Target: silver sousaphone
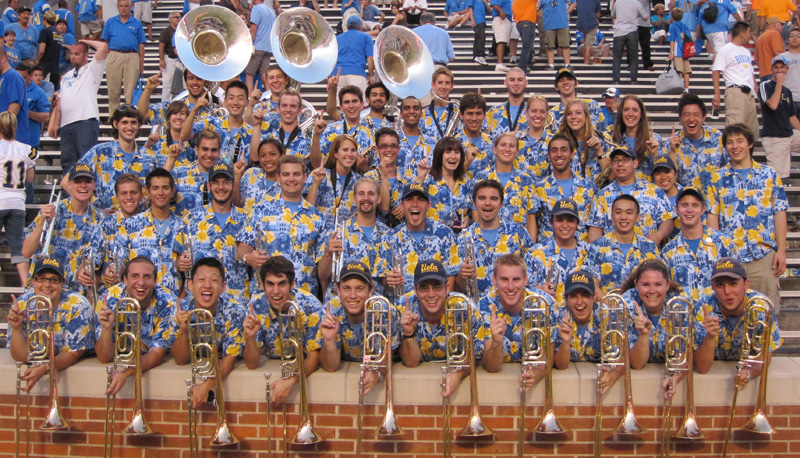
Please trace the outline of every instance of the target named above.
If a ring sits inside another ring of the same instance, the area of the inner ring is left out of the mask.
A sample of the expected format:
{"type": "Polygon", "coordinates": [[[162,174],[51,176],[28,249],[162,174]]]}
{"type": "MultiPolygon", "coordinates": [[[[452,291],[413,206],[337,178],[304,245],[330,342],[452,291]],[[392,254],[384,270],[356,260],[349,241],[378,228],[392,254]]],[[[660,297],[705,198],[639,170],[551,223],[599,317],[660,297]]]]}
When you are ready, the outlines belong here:
{"type": "Polygon", "coordinates": [[[270,40],[275,60],[282,70],[291,78],[301,83],[311,84],[316,83],[328,77],[335,66],[338,58],[338,44],[333,30],[325,18],[318,13],[308,8],[296,7],[285,11],[278,16],[270,32],[270,40]]]}
{"type": "Polygon", "coordinates": [[[248,27],[237,14],[224,7],[209,5],[199,7],[183,16],[177,27],[175,34],[176,50],[183,65],[194,74],[207,81],[226,81],[238,76],[245,68],[254,50],[248,27]]]}
{"type": "Polygon", "coordinates": [[[381,31],[375,41],[373,54],[377,57],[375,67],[380,79],[390,92],[401,99],[411,96],[421,99],[430,92],[430,83],[434,69],[434,64],[429,50],[420,37],[408,28],[400,26],[389,26],[381,31]]]}

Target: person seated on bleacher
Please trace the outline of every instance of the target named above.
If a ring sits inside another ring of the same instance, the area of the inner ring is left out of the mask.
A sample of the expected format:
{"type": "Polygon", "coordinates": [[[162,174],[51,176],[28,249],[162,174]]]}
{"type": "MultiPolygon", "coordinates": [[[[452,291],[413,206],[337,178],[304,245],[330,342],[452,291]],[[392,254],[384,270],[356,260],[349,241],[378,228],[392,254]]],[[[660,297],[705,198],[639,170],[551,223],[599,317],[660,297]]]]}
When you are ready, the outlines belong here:
{"type": "Polygon", "coordinates": [[[170,148],[181,148],[174,165],[179,166],[186,165],[197,159],[194,148],[187,143],[181,142],[182,136],[182,129],[188,118],[190,111],[185,102],[177,100],[170,103],[165,113],[166,119],[166,125],[162,128],[158,129],[149,136],[145,146],[156,154],[156,167],[163,167],[170,155],[170,148]]]}
{"type": "MultiPolygon", "coordinates": [[[[57,260],[49,257],[41,257],[34,262],[32,288],[25,292],[18,300],[12,295],[14,301],[8,315],[9,324],[7,346],[10,350],[11,357],[16,361],[29,363],[28,341],[27,302],[34,295],[47,297],[53,310],[54,331],[53,342],[56,353],[50,357],[50,362],[56,365],[56,369],[62,370],[76,363],[86,352],[94,347],[93,318],[93,311],[87,299],[65,287],[64,265],[57,260]]],[[[26,384],[22,389],[29,392],[43,375],[49,374],[49,363],[27,368],[22,379],[26,384]]],[[[38,326],[45,325],[38,322],[38,326]]]]}
{"type": "MultiPolygon", "coordinates": [[[[311,168],[317,168],[321,166],[328,155],[332,143],[336,137],[342,134],[347,134],[356,139],[359,153],[364,153],[373,143],[372,135],[361,116],[363,108],[363,92],[357,86],[344,86],[338,91],[339,109],[343,115],[342,119],[329,124],[321,118],[315,122],[314,129],[312,135],[311,152],[309,158],[311,168]]],[[[328,91],[336,87],[336,76],[328,79],[328,91]]],[[[366,159],[359,154],[357,169],[362,170],[361,163],[366,164],[366,159]]]]}
{"type": "Polygon", "coordinates": [[[303,100],[301,94],[295,90],[290,88],[282,91],[279,98],[278,117],[267,118],[262,108],[256,109],[253,113],[254,128],[250,148],[250,161],[255,162],[259,161],[257,146],[261,144],[263,139],[270,138],[280,142],[282,153],[300,156],[305,159],[309,157],[311,149],[311,139],[307,132],[300,129],[300,114],[303,108],[303,100]]]}
{"type": "MultiPolygon", "coordinates": [[[[150,104],[150,98],[152,94],[161,84],[161,74],[160,72],[147,79],[146,84],[140,96],[136,107],[141,114],[144,122],[148,122],[152,125],[163,124],[166,120],[166,111],[170,102],[161,102],[150,104]]],[[[186,87],[187,95],[185,101],[191,111],[201,98],[210,99],[208,105],[199,110],[196,114],[196,118],[199,120],[208,115],[216,108],[216,97],[210,94],[206,87],[207,82],[194,74],[186,68],[183,73],[184,83],[186,87]]]]}
{"type": "MultiPolygon", "coordinates": [[[[227,164],[231,164],[241,161],[248,162],[250,158],[250,146],[253,127],[246,123],[243,117],[248,101],[248,90],[246,85],[239,80],[229,82],[225,90],[224,108],[229,112],[224,118],[211,114],[200,119],[196,116],[210,103],[207,99],[201,98],[191,110],[182,130],[182,138],[192,138],[203,130],[212,130],[220,136],[219,160],[227,164]]],[[[194,146],[199,149],[198,145],[194,146]]]]}
{"type": "Polygon", "coordinates": [[[638,96],[630,94],[622,98],[612,132],[612,141],[635,153],[639,163],[636,175],[640,178],[649,180],[652,172],[654,160],[662,148],[662,139],[660,135],[653,132],[644,103],[638,96]]]}
{"type": "Polygon", "coordinates": [[[242,170],[240,163],[235,164],[234,169],[236,176],[235,183],[240,183],[238,187],[234,186],[233,203],[248,212],[258,203],[268,200],[275,200],[280,195],[280,186],[278,182],[278,162],[285,152],[279,140],[274,138],[268,138],[261,141],[257,148],[250,148],[258,152],[258,161],[255,166],[242,170]]]}
{"type": "MultiPolygon", "coordinates": [[[[579,100],[577,96],[577,89],[579,82],[574,72],[569,68],[562,68],[556,73],[555,86],[560,98],[560,103],[551,109],[551,112],[554,116],[556,123],[560,123],[566,111],[568,103],[575,100],[579,100]]],[[[593,127],[602,132],[606,130],[609,121],[606,118],[599,104],[595,101],[591,99],[580,99],[587,107],[593,127]]]]}
{"type": "Polygon", "coordinates": [[[460,106],[458,117],[458,127],[453,135],[464,145],[466,156],[465,168],[467,177],[471,178],[480,171],[487,170],[495,161],[492,139],[488,133],[484,132],[482,128],[486,117],[487,105],[484,97],[480,93],[471,92],[464,95],[459,102],[460,106]]]}
{"type": "Polygon", "coordinates": [[[413,180],[417,173],[417,166],[423,159],[427,159],[429,164],[433,161],[432,153],[437,142],[421,122],[423,110],[420,100],[415,97],[411,96],[402,100],[400,107],[400,116],[402,120],[402,128],[397,132],[400,139],[400,150],[397,156],[397,165],[401,176],[407,181],[413,180]]]}
{"type": "Polygon", "coordinates": [[[573,146],[577,148],[577,153],[571,166],[574,174],[589,181],[596,182],[598,177],[610,164],[609,154],[613,148],[610,134],[594,128],[587,105],[582,100],[572,100],[566,104],[565,113],[557,128],[557,134],[563,135],[568,138],[573,146]]]}
{"type": "Polygon", "coordinates": [[[513,67],[506,74],[504,84],[507,89],[507,97],[502,103],[492,106],[488,111],[486,117],[485,126],[490,133],[492,140],[496,139],[499,135],[505,132],[514,132],[518,130],[522,132],[528,129],[527,106],[525,100],[525,90],[529,84],[524,70],[518,67],[513,67]]]}
{"type": "MultiPolygon", "coordinates": [[[[587,62],[586,57],[584,57],[584,62],[589,64],[602,63],[601,57],[609,57],[611,53],[611,46],[607,43],[604,34],[597,28],[594,39],[594,45],[589,47],[588,54],[591,59],[587,62]]],[[[578,54],[585,56],[587,55],[587,46],[584,34],[577,29],[575,33],[575,38],[577,45],[578,54]]]]}

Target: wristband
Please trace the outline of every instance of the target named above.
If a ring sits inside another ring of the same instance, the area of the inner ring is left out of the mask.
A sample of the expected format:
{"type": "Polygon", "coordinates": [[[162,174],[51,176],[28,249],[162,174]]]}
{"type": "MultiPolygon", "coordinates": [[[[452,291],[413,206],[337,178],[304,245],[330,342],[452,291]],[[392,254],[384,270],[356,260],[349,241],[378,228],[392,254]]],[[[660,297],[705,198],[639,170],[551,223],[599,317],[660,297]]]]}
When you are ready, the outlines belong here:
{"type": "Polygon", "coordinates": [[[405,341],[405,339],[410,339],[415,338],[417,333],[416,328],[415,329],[410,335],[403,334],[402,337],[405,341]]]}

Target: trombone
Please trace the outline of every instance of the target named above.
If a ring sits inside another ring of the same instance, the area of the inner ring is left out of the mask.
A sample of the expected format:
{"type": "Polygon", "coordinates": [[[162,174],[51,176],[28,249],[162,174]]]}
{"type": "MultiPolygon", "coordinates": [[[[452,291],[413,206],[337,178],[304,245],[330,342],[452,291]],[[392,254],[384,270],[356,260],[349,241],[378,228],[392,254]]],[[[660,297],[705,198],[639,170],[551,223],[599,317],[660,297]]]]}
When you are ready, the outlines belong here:
{"type": "MultiPolygon", "coordinates": [[[[333,252],[332,268],[331,283],[337,283],[344,265],[344,252],[333,252]]],[[[344,243],[344,224],[339,221],[339,209],[337,206],[334,210],[334,233],[338,239],[344,243]]]]}
{"type": "Polygon", "coordinates": [[[394,436],[404,434],[397,424],[394,411],[392,381],[393,307],[387,298],[377,295],[369,298],[365,303],[363,361],[361,368],[359,384],[359,408],[357,420],[358,432],[356,446],[356,457],[361,456],[363,431],[364,382],[367,371],[386,372],[385,393],[385,412],[383,421],[374,433],[379,437],[394,436]]]}
{"type": "MultiPolygon", "coordinates": [[[[522,348],[521,375],[530,370],[545,370],[545,399],[543,416],[534,430],[535,433],[548,434],[561,434],[568,431],[560,425],[554,413],[552,382],[552,355],[550,315],[550,305],[547,299],[542,295],[534,293],[525,297],[522,313],[522,348]]],[[[518,454],[520,458],[524,457],[525,430],[526,382],[521,377],[520,388],[520,422],[518,454]]]]}
{"type": "Polygon", "coordinates": [[[61,191],[59,191],[57,195],[55,193],[56,183],[54,183],[51,192],[49,203],[55,206],[54,216],[48,222],[47,230],[42,233],[42,238],[39,243],[42,247],[40,256],[48,256],[50,251],[51,243],[56,221],[58,217],[59,206],[61,201],[61,191]]]}
{"type": "Polygon", "coordinates": [[[454,107],[452,114],[452,117],[447,125],[442,137],[453,136],[455,135],[456,128],[459,122],[460,104],[457,100],[453,99],[447,100],[440,97],[438,95],[432,94],[432,97],[437,100],[448,105],[452,104],[454,107]]]}
{"type": "Polygon", "coordinates": [[[188,327],[188,336],[192,369],[191,378],[186,380],[189,421],[190,456],[195,457],[199,454],[200,440],[197,430],[198,420],[198,411],[192,407],[192,387],[211,378],[215,379],[217,414],[217,427],[209,443],[210,447],[233,445],[243,440],[232,432],[227,422],[222,383],[218,360],[219,361],[214,322],[214,318],[210,311],[203,309],[194,309],[189,314],[187,319],[188,327]]]}
{"type": "Polygon", "coordinates": [[[625,412],[623,419],[614,431],[615,435],[631,435],[640,434],[646,431],[635,418],[630,375],[628,334],[628,313],[625,300],[618,292],[618,290],[614,290],[603,297],[600,308],[601,334],[601,360],[598,366],[596,385],[596,404],[595,437],[594,449],[596,458],[600,458],[600,453],[602,426],[602,414],[603,400],[601,383],[604,372],[611,371],[622,368],[624,372],[625,412]]]}
{"type": "Polygon", "coordinates": [[[696,421],[693,391],[693,356],[694,334],[694,306],[689,300],[681,296],[677,296],[668,301],[664,313],[666,320],[666,375],[668,380],[667,395],[663,412],[661,457],[668,457],[671,437],[694,440],[706,437],[701,431],[696,421]],[[670,430],[672,421],[671,410],[673,397],[671,393],[674,387],[674,376],[685,373],[687,386],[686,403],[686,415],[683,423],[673,436],[670,430]]]}
{"type": "Polygon", "coordinates": [[[280,350],[282,370],[281,379],[287,379],[297,375],[299,379],[300,401],[300,410],[301,422],[293,436],[288,439],[287,424],[287,415],[286,402],[283,403],[283,423],[284,455],[288,456],[288,445],[311,445],[323,441],[323,437],[315,431],[309,419],[306,376],[304,366],[304,327],[302,323],[302,311],[297,303],[289,301],[287,312],[281,312],[279,319],[279,328],[280,350]]]}
{"type": "MultiPolygon", "coordinates": [[[[28,363],[33,367],[38,367],[45,364],[49,365],[49,376],[50,410],[39,429],[49,431],[70,429],[70,424],[61,413],[58,398],[56,377],[57,373],[55,358],[54,326],[56,313],[49,298],[42,295],[33,295],[25,303],[25,312],[27,327],[28,363]]],[[[16,397],[17,401],[16,412],[16,445],[17,455],[19,455],[19,440],[21,429],[20,425],[21,377],[25,374],[21,371],[24,364],[17,364],[18,377],[16,397]]],[[[30,393],[29,390],[26,394],[26,406],[25,431],[26,439],[25,448],[27,457],[30,449],[30,393]]]]}
{"type": "MultiPolygon", "coordinates": [[[[456,436],[456,440],[469,440],[490,439],[494,437],[494,433],[489,427],[484,425],[479,412],[476,369],[473,345],[472,324],[472,315],[473,305],[468,297],[459,293],[451,293],[447,299],[445,305],[444,320],[446,332],[446,364],[442,368],[441,388],[444,394],[446,387],[446,380],[448,374],[466,369],[470,369],[470,407],[471,415],[466,425],[456,436]]],[[[443,422],[444,454],[446,458],[451,456],[450,397],[443,397],[443,422]]]]}
{"type": "MultiPolygon", "coordinates": [[[[115,354],[113,365],[107,366],[107,388],[111,385],[113,373],[122,372],[131,369],[135,369],[135,390],[134,413],[131,421],[124,431],[125,434],[138,435],[146,435],[156,433],[147,423],[144,416],[144,403],[142,397],[142,377],[141,354],[142,343],[141,334],[141,308],[138,300],[128,297],[120,299],[116,307],[114,332],[115,354]]],[[[104,432],[104,457],[113,457],[113,446],[116,396],[106,395],[106,418],[104,432]]]]}
{"type": "Polygon", "coordinates": [[[771,355],[774,306],[770,300],[765,297],[758,296],[748,299],[743,316],[743,338],[740,359],[737,365],[734,380],[734,392],[723,450],[723,457],[727,456],[728,445],[732,438],[732,426],[742,372],[751,367],[761,367],[761,374],[759,382],[756,404],[753,413],[748,421],[741,429],[756,434],[768,436],[775,432],[769,423],[765,413],[766,405],[767,378],[771,355]]]}
{"type": "Polygon", "coordinates": [[[479,301],[479,294],[477,274],[477,262],[475,242],[473,237],[468,237],[466,242],[465,251],[465,258],[473,264],[475,272],[472,276],[466,279],[466,292],[476,305],[479,301]]]}
{"type": "Polygon", "coordinates": [[[94,250],[92,246],[88,244],[82,251],[82,267],[86,272],[91,280],[92,286],[88,287],[88,299],[93,308],[97,303],[98,301],[96,279],[96,272],[94,256],[94,250]]]}

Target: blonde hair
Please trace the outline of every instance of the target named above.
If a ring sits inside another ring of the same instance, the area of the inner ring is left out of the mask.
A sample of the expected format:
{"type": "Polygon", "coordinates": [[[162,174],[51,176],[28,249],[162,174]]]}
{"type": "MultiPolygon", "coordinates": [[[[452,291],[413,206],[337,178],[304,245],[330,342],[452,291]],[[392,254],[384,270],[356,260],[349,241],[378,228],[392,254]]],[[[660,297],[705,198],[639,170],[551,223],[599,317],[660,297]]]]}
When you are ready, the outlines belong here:
{"type": "Polygon", "coordinates": [[[17,120],[16,116],[12,113],[8,111],[3,111],[5,112],[0,113],[0,135],[3,139],[8,140],[14,140],[17,127],[17,120]]]}

